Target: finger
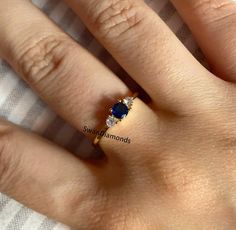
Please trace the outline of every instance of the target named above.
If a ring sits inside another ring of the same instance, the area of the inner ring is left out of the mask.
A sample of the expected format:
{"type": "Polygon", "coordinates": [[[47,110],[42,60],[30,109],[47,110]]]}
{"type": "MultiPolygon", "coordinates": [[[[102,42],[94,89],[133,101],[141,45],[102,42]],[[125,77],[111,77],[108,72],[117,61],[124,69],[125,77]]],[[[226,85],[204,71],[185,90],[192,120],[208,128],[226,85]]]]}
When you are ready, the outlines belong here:
{"type": "Polygon", "coordinates": [[[181,43],[153,11],[141,0],[118,0],[114,1],[106,0],[93,0],[89,1],[85,0],[66,0],[78,14],[93,33],[135,80],[148,92],[151,97],[160,107],[162,106],[167,109],[186,110],[186,104],[192,106],[191,100],[204,89],[208,81],[205,70],[184,47],[181,43]],[[195,73],[199,73],[196,78],[195,73]]]}
{"type": "Polygon", "coordinates": [[[179,11],[192,31],[205,54],[211,66],[212,70],[223,78],[232,81],[236,81],[236,69],[235,60],[236,56],[235,45],[236,34],[235,30],[236,16],[236,3],[232,0],[196,0],[184,1],[172,0],[172,1],[179,11]]]}
{"type": "Polygon", "coordinates": [[[128,114],[123,120],[112,127],[107,131],[108,134],[115,135],[114,137],[110,136],[106,136],[101,139],[100,143],[103,148],[105,152],[109,153],[110,157],[109,159],[113,158],[117,159],[120,155],[121,161],[127,161],[124,165],[133,165],[137,161],[143,162],[143,153],[147,152],[147,148],[151,148],[152,144],[159,146],[163,140],[161,140],[162,130],[165,130],[165,120],[159,116],[147,105],[138,98],[135,98],[133,102],[132,108],[128,114]],[[129,140],[129,144],[125,144],[121,141],[118,140],[122,137],[128,137],[129,140]],[[148,137],[148,146],[144,144],[147,140],[145,137],[148,137]]]}
{"type": "MultiPolygon", "coordinates": [[[[82,132],[85,126],[92,128],[99,126],[105,118],[104,108],[108,110],[110,105],[119,97],[129,94],[129,90],[125,84],[95,58],[63,32],[29,1],[10,0],[12,1],[1,0],[0,5],[0,55],[9,62],[20,75],[40,94],[43,99],[51,105],[53,109],[82,132]]],[[[94,135],[86,133],[87,136],[94,138],[94,135]]]]}
{"type": "Polygon", "coordinates": [[[96,198],[94,192],[96,189],[96,182],[95,167],[80,160],[71,154],[47,141],[47,142],[40,137],[22,130],[10,124],[0,121],[0,191],[33,209],[67,224],[78,227],[78,225],[83,226],[84,217],[91,214],[93,201],[96,198]]]}

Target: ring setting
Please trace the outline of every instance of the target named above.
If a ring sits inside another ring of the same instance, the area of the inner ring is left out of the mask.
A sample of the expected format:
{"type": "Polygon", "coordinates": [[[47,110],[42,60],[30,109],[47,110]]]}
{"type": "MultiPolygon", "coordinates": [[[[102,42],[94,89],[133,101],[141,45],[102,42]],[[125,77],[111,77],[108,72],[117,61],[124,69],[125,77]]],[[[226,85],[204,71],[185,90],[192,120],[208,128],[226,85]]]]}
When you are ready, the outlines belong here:
{"type": "Polygon", "coordinates": [[[132,106],[133,102],[133,97],[127,97],[123,99],[118,101],[116,104],[115,103],[111,109],[110,108],[111,115],[109,115],[106,121],[106,124],[109,128],[113,126],[119,121],[126,117],[128,114],[128,113],[132,106]]]}
{"type": "MultiPolygon", "coordinates": [[[[109,114],[106,120],[106,124],[100,132],[103,133],[105,133],[108,129],[112,127],[127,116],[132,107],[134,99],[137,97],[138,93],[134,93],[133,96],[128,96],[122,99],[118,100],[118,102],[114,104],[110,110],[110,116],[109,114]]],[[[102,137],[101,135],[97,135],[94,140],[94,144],[96,145],[100,140],[102,137]]]]}

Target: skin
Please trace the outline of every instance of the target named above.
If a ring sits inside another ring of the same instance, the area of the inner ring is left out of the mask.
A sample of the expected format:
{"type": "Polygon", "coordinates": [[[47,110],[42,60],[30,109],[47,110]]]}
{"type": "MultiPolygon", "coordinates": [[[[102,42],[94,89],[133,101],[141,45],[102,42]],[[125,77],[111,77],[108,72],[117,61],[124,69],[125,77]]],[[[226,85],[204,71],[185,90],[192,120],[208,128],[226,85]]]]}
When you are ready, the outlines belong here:
{"type": "MultiPolygon", "coordinates": [[[[14,198],[27,206],[80,230],[152,230],[205,229],[228,230],[236,228],[236,137],[236,87],[235,42],[236,4],[229,0],[176,0],[172,1],[192,31],[210,63],[211,72],[201,66],[155,13],[142,0],[68,0],[66,1],[81,18],[94,35],[151,98],[151,104],[146,104],[139,99],[135,99],[132,110],[127,117],[111,129],[111,133],[122,136],[129,136],[132,141],[129,145],[103,138],[99,144],[106,156],[106,160],[99,162],[79,159],[73,155],[38,136],[4,121],[0,121],[0,191],[14,198]]],[[[117,99],[131,93],[127,86],[93,56],[62,31],[28,0],[0,0],[0,56],[10,63],[15,70],[56,112],[82,132],[85,123],[88,127],[99,128],[107,116],[105,112],[117,99]]],[[[95,136],[86,134],[91,141],[95,136]]]]}

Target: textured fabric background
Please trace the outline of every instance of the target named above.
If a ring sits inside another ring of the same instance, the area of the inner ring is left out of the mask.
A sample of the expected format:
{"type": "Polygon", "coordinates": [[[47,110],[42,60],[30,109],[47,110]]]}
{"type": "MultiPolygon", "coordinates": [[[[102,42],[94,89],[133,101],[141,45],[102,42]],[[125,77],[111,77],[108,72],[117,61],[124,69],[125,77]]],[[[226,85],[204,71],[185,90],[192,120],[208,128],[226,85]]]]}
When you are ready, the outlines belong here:
{"type": "MultiPolygon", "coordinates": [[[[61,145],[66,147],[71,150],[80,152],[81,155],[86,155],[90,152],[94,151],[82,134],[78,133],[74,129],[64,122],[49,109],[13,71],[6,62],[0,60],[0,116],[15,123],[39,133],[61,145]]],[[[35,5],[43,11],[65,31],[70,34],[81,44],[96,55],[102,61],[120,76],[124,76],[128,78],[127,74],[123,71],[103,48],[95,41],[93,37],[83,25],[79,19],[66,5],[63,1],[57,0],[34,0],[35,5]]],[[[7,196],[0,194],[0,230],[65,230],[70,228],[54,221],[25,207],[7,196]]],[[[146,0],[147,4],[157,12],[163,20],[167,23],[177,36],[180,39],[199,61],[203,61],[201,53],[199,49],[196,45],[187,27],[182,21],[173,7],[167,0],[146,0]]]]}

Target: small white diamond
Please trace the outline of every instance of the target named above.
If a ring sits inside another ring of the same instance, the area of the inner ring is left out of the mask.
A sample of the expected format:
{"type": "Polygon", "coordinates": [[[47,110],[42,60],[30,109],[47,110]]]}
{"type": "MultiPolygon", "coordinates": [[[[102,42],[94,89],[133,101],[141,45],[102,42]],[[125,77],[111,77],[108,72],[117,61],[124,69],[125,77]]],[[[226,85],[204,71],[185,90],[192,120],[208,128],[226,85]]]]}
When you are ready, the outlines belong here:
{"type": "Polygon", "coordinates": [[[127,97],[123,99],[123,103],[127,105],[129,108],[133,103],[133,98],[131,97],[127,97]]]}
{"type": "Polygon", "coordinates": [[[126,117],[127,115],[125,113],[123,116],[122,114],[122,119],[126,117]]]}
{"type": "Polygon", "coordinates": [[[116,124],[116,120],[115,117],[111,116],[109,116],[106,121],[106,124],[109,128],[115,125],[116,124]]]}

